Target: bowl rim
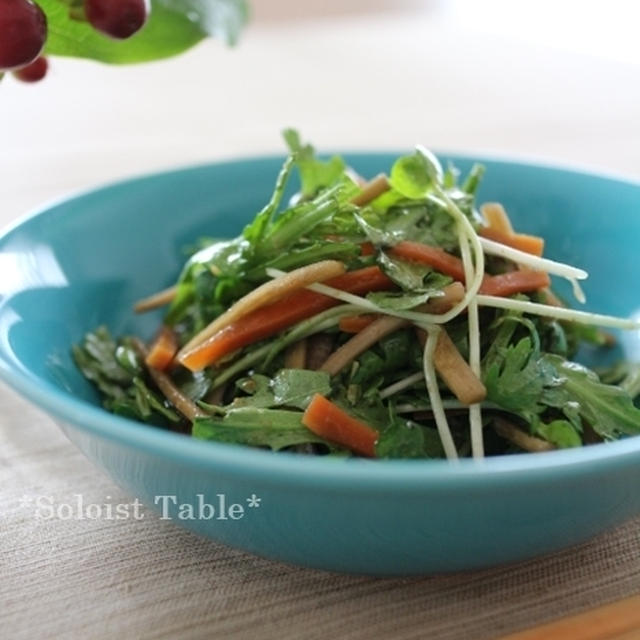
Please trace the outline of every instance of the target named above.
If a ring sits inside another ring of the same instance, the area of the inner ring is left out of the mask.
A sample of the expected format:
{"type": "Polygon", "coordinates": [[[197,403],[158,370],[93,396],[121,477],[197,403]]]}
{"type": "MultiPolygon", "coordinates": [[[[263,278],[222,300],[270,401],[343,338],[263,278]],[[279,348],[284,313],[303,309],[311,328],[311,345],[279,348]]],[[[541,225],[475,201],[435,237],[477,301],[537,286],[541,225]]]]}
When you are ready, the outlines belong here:
{"type": "MultiPolygon", "coordinates": [[[[307,484],[357,491],[373,488],[390,489],[401,487],[405,490],[418,492],[440,488],[468,490],[487,485],[502,486],[507,478],[510,486],[526,482],[545,482],[615,471],[640,462],[640,437],[630,437],[617,441],[573,449],[558,450],[535,455],[519,454],[491,457],[480,460],[464,459],[453,462],[445,460],[376,460],[354,459],[340,460],[253,449],[249,447],[201,440],[117,416],[77,398],[48,382],[38,379],[7,356],[4,336],[0,336],[0,378],[38,408],[82,431],[180,464],[237,474],[249,469],[272,482],[307,484]]],[[[64,204],[109,190],[133,187],[141,181],[163,179],[171,175],[235,164],[282,160],[283,154],[265,154],[225,159],[143,173],[78,191],[48,201],[9,224],[0,233],[0,249],[15,231],[64,204]]],[[[488,153],[440,152],[436,155],[455,161],[488,162],[512,165],[525,169],[542,169],[617,182],[640,189],[640,181],[631,177],[521,157],[488,153]]],[[[361,150],[336,152],[351,158],[393,155],[399,153],[391,149],[365,151],[361,150]]]]}

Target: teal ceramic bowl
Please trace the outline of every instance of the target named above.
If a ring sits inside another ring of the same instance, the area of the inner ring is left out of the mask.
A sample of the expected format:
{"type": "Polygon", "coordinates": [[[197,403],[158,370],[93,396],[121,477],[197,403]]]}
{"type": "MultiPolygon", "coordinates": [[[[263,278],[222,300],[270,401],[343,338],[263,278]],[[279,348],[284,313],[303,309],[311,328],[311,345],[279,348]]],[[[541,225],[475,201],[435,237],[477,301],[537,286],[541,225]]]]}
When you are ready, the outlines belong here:
{"type": "MultiPolygon", "coordinates": [[[[80,376],[70,357],[70,346],[98,324],[106,324],[115,333],[132,331],[149,338],[161,316],[133,316],[132,302],[175,281],[183,260],[183,249],[200,236],[234,236],[269,197],[281,158],[259,158],[203,166],[153,175],[115,184],[50,205],[13,226],[0,237],[0,375],[7,383],[55,419],[72,442],[128,492],[191,530],[226,544],[289,563],[344,572],[383,575],[421,574],[472,569],[526,559],[579,543],[640,513],[640,438],[558,452],[501,457],[478,462],[330,460],[203,442],[110,415],[101,409],[94,389],[80,376]]],[[[488,170],[479,198],[504,202],[518,228],[547,238],[547,255],[590,269],[591,277],[586,286],[590,309],[626,316],[640,310],[638,246],[640,242],[640,185],[616,179],[549,167],[482,159],[488,170]]],[[[365,176],[389,169],[393,156],[389,153],[348,154],[351,164],[365,176]]],[[[627,335],[622,344],[629,357],[637,358],[638,335],[627,335]]],[[[470,168],[471,158],[451,157],[464,172],[470,168]]]]}

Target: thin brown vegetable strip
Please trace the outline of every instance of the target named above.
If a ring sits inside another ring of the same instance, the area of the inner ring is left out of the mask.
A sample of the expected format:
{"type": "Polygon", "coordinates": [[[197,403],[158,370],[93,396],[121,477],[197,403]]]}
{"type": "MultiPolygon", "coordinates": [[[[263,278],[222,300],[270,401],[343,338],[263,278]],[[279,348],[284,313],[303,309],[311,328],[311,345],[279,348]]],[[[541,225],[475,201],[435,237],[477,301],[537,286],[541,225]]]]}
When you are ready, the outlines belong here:
{"type": "Polygon", "coordinates": [[[382,194],[390,189],[390,184],[386,175],[381,173],[363,186],[361,192],[351,199],[351,203],[360,206],[364,206],[382,194]]]}
{"type": "Polygon", "coordinates": [[[308,338],[308,343],[306,361],[306,367],[311,370],[318,370],[326,360],[332,352],[334,348],[334,338],[331,334],[323,333],[313,335],[308,338]]]}
{"type": "Polygon", "coordinates": [[[345,170],[345,174],[357,185],[362,188],[367,184],[367,180],[351,167],[347,166],[345,170]]]}
{"type": "MultiPolygon", "coordinates": [[[[184,415],[188,420],[192,421],[199,417],[205,417],[208,415],[189,398],[178,389],[168,375],[147,365],[147,371],[157,386],[170,403],[184,415]]],[[[133,342],[134,346],[141,360],[146,361],[148,353],[144,344],[138,339],[134,337],[133,342]]]]}
{"type": "MultiPolygon", "coordinates": [[[[454,282],[442,289],[444,295],[439,297],[435,297],[425,304],[417,308],[417,310],[427,313],[442,314],[446,313],[454,306],[463,299],[465,292],[464,286],[459,282],[454,282]]],[[[417,327],[416,326],[415,331],[423,349],[425,347],[427,336],[425,331],[417,327]]]]}
{"type": "Polygon", "coordinates": [[[556,307],[561,308],[567,307],[556,295],[550,288],[545,288],[541,290],[541,293],[544,298],[544,302],[548,305],[556,307]]]}
{"type": "Polygon", "coordinates": [[[403,319],[390,316],[383,316],[375,321],[358,333],[329,356],[319,370],[324,371],[334,376],[361,354],[387,335],[409,325],[409,321],[403,319]]]}
{"type": "Polygon", "coordinates": [[[376,320],[380,316],[377,314],[358,314],[360,315],[346,316],[340,318],[338,327],[341,332],[355,334],[362,330],[376,320]]]}
{"type": "Polygon", "coordinates": [[[224,400],[224,395],[227,388],[227,384],[223,383],[208,392],[203,399],[206,402],[213,405],[222,405],[224,400]]]}
{"type": "Polygon", "coordinates": [[[542,452],[556,449],[551,443],[526,433],[509,422],[505,419],[496,417],[493,422],[494,429],[499,435],[523,449],[530,452],[542,452]]]}
{"type": "Polygon", "coordinates": [[[419,306],[416,310],[421,312],[433,314],[443,314],[447,312],[463,299],[465,294],[465,289],[463,284],[459,282],[453,282],[442,289],[443,295],[434,297],[423,305],[419,306]]]}
{"type": "Polygon", "coordinates": [[[143,313],[169,304],[175,297],[177,290],[177,285],[175,285],[170,287],[138,301],[133,308],[136,313],[143,313]]]}
{"type": "Polygon", "coordinates": [[[229,325],[259,308],[280,300],[290,294],[311,284],[335,277],[345,272],[345,267],[343,263],[333,260],[325,260],[296,269],[261,285],[240,299],[225,312],[213,321],[184,345],[178,354],[178,361],[184,355],[229,325]]]}
{"type": "Polygon", "coordinates": [[[486,388],[480,380],[473,372],[468,363],[462,356],[444,328],[439,334],[434,353],[434,367],[447,386],[462,403],[469,405],[478,403],[486,398],[486,388]]]}
{"type": "MultiPolygon", "coordinates": [[[[338,373],[352,362],[361,354],[387,335],[404,327],[409,326],[409,322],[403,319],[390,316],[382,316],[363,329],[329,356],[319,369],[327,372],[332,376],[338,373]]],[[[416,309],[426,313],[444,313],[464,297],[464,287],[459,283],[453,283],[443,289],[444,295],[436,297],[416,309]]]]}
{"type": "Polygon", "coordinates": [[[284,363],[285,368],[294,369],[304,369],[306,365],[307,355],[307,339],[302,339],[292,344],[285,350],[284,363]]]}

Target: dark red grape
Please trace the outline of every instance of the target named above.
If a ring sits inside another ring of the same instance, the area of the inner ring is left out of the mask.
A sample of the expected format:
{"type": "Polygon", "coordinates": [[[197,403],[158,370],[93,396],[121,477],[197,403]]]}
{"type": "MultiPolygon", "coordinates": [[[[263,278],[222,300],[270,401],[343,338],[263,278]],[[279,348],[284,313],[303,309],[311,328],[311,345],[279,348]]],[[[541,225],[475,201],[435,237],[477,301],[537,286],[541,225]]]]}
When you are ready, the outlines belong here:
{"type": "Polygon", "coordinates": [[[47,33],[47,27],[46,18],[42,10],[31,0],[0,0],[0,71],[28,65],[36,59],[43,49],[47,33]]]}
{"type": "Polygon", "coordinates": [[[95,29],[111,37],[119,39],[126,39],[138,31],[145,23],[149,13],[149,7],[148,0],[85,0],[85,10],[88,21],[95,29]]]}
{"type": "Polygon", "coordinates": [[[46,75],[48,67],[48,60],[44,57],[39,57],[30,64],[26,66],[13,71],[14,76],[21,81],[30,83],[39,81],[46,75]]]}

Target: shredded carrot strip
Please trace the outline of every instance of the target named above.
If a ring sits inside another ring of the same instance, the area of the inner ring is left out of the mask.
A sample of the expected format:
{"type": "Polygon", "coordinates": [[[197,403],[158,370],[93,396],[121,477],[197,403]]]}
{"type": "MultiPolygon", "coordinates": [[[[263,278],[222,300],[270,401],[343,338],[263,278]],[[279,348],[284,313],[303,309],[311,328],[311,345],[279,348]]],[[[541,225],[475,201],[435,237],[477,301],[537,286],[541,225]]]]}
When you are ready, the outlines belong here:
{"type": "Polygon", "coordinates": [[[364,329],[377,319],[378,316],[374,314],[363,314],[359,315],[345,316],[339,319],[339,330],[346,333],[357,333],[364,329]]]}
{"type": "Polygon", "coordinates": [[[462,261],[458,258],[437,247],[433,247],[421,243],[409,241],[404,241],[399,243],[388,252],[393,256],[427,265],[459,281],[464,282],[465,278],[465,274],[462,261]]]}
{"type": "Polygon", "coordinates": [[[166,326],[162,326],[156,337],[151,345],[145,361],[148,366],[158,370],[163,371],[169,367],[178,349],[178,345],[176,337],[173,331],[166,326]]]}
{"type": "MultiPolygon", "coordinates": [[[[549,286],[550,280],[548,274],[539,271],[525,270],[493,276],[485,275],[479,293],[501,297],[534,291],[549,286]]],[[[458,258],[440,249],[419,243],[406,241],[398,244],[390,252],[398,257],[426,264],[464,283],[465,277],[462,261],[458,258]]]]}
{"type": "Polygon", "coordinates": [[[188,351],[192,350],[198,345],[228,326],[254,311],[271,303],[284,298],[295,291],[303,289],[308,285],[316,282],[320,282],[344,273],[346,268],[343,263],[333,260],[324,260],[295,269],[261,285],[241,298],[222,314],[216,318],[188,341],[180,351],[179,358],[188,351]]]}
{"type": "Polygon", "coordinates": [[[347,447],[355,452],[367,457],[375,457],[375,445],[379,435],[378,431],[367,424],[351,416],[320,394],[316,394],[303,415],[302,423],[314,433],[322,437],[347,447]]]}
{"type": "Polygon", "coordinates": [[[544,239],[538,236],[517,233],[507,234],[489,227],[486,227],[480,230],[480,235],[486,238],[524,252],[540,257],[543,255],[544,247],[544,239]]]}
{"type": "MultiPolygon", "coordinates": [[[[178,354],[178,361],[193,372],[214,364],[224,356],[238,349],[271,336],[303,320],[332,307],[340,303],[336,299],[306,289],[297,291],[282,299],[258,309],[227,326],[190,350],[178,354]]],[[[359,295],[374,291],[393,289],[395,284],[376,266],[345,273],[324,282],[331,287],[359,295]]]]}
{"type": "Polygon", "coordinates": [[[375,249],[374,245],[370,242],[365,242],[360,244],[361,251],[361,255],[365,257],[367,256],[371,256],[375,254],[375,249]]]}
{"type": "MultiPolygon", "coordinates": [[[[147,365],[147,370],[152,379],[169,402],[189,420],[192,421],[199,417],[203,417],[208,415],[176,386],[171,377],[164,372],[147,365]]],[[[146,347],[138,338],[134,338],[133,343],[135,350],[142,359],[146,361],[148,354],[146,347]]]]}
{"type": "Polygon", "coordinates": [[[503,297],[507,297],[519,293],[526,293],[546,288],[550,286],[550,279],[548,274],[544,272],[529,270],[520,270],[493,276],[485,276],[480,289],[480,294],[503,297]]]}

